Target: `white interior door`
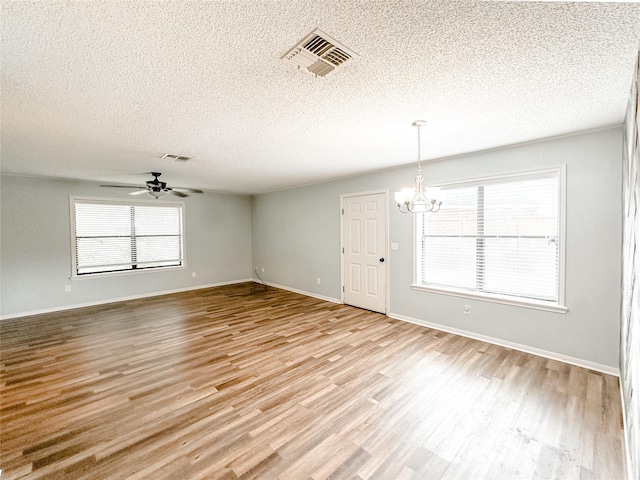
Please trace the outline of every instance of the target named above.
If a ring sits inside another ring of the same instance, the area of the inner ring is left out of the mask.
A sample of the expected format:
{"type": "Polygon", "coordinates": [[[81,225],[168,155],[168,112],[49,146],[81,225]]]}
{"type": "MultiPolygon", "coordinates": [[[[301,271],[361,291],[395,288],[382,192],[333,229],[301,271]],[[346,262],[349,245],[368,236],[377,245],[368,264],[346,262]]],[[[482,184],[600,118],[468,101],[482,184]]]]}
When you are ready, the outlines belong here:
{"type": "Polygon", "coordinates": [[[342,243],[343,247],[343,303],[386,314],[387,284],[387,253],[386,194],[382,192],[343,197],[342,231],[343,235],[342,243]]]}

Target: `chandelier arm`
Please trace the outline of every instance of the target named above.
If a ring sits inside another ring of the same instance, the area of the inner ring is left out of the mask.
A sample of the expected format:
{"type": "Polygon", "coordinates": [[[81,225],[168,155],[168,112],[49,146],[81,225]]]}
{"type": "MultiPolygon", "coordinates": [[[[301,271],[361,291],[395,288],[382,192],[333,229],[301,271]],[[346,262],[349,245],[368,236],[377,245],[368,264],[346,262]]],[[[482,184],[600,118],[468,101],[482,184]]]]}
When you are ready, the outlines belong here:
{"type": "Polygon", "coordinates": [[[397,205],[400,212],[404,214],[409,213],[410,213],[410,210],[408,208],[408,205],[404,203],[402,204],[398,203],[397,205]],[[402,208],[403,204],[407,209],[405,210],[402,209],[402,208]]]}

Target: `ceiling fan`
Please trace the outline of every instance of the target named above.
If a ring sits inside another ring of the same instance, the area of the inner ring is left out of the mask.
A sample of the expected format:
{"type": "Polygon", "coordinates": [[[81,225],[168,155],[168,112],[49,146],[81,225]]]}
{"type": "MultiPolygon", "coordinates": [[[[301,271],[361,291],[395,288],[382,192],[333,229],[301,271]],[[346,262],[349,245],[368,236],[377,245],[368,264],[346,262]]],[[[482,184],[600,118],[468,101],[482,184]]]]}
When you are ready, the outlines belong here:
{"type": "Polygon", "coordinates": [[[138,189],[139,191],[130,192],[130,195],[138,195],[146,193],[151,196],[157,199],[163,197],[165,194],[170,193],[179,197],[186,197],[190,196],[185,192],[194,193],[203,193],[202,190],[178,187],[168,187],[166,182],[159,181],[158,177],[162,174],[158,172],[149,172],[155,178],[146,182],[146,186],[124,185],[101,185],[101,187],[112,187],[119,188],[138,189]]]}

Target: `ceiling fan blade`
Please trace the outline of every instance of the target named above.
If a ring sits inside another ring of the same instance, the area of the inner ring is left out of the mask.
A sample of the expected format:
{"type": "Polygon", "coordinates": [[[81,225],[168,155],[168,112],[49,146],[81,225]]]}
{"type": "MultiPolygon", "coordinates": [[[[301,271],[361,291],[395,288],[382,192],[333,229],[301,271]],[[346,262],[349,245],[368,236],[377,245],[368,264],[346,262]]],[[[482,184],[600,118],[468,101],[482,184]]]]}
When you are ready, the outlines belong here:
{"type": "Polygon", "coordinates": [[[147,187],[140,186],[126,185],[99,185],[102,187],[120,188],[139,189],[145,189],[145,191],[147,187]]]}
{"type": "Polygon", "coordinates": [[[174,189],[173,189],[169,192],[179,197],[185,198],[183,197],[187,197],[190,196],[186,194],[179,191],[177,191],[174,189]]]}
{"type": "MultiPolygon", "coordinates": [[[[143,190],[141,190],[134,192],[129,193],[129,195],[140,195],[148,192],[146,188],[143,190]]],[[[142,188],[141,186],[140,188],[142,188]]]]}
{"type": "Polygon", "coordinates": [[[173,187],[174,190],[179,190],[184,192],[197,193],[203,193],[203,191],[198,189],[185,188],[179,187],[173,187]]]}

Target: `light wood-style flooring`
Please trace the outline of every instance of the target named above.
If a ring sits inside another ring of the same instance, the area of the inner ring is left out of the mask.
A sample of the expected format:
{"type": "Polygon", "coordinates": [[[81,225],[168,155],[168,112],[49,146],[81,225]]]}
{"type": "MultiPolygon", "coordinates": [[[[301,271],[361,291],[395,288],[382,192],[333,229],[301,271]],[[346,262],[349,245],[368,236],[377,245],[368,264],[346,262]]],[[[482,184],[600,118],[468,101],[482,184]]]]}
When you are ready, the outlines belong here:
{"type": "Polygon", "coordinates": [[[624,479],[618,378],[447,333],[390,319],[386,316],[277,289],[246,283],[0,322],[1,346],[0,466],[3,479],[227,479],[246,478],[269,479],[624,479]]]}

